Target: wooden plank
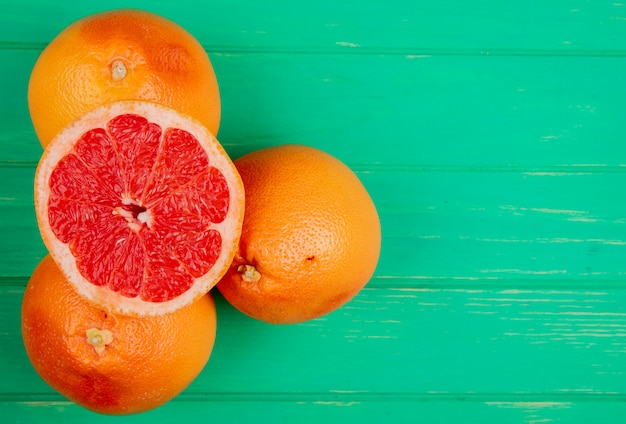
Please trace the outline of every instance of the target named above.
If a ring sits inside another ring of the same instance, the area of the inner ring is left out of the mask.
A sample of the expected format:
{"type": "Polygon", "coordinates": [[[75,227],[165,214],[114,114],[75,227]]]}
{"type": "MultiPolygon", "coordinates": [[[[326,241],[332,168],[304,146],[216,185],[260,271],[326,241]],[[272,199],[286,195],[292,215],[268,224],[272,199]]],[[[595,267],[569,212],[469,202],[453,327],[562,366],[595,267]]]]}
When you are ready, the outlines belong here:
{"type": "MultiPolygon", "coordinates": [[[[218,137],[233,157],[270,145],[289,143],[313,144],[353,164],[373,164],[425,168],[455,169],[459,168],[539,170],[626,170],[626,143],[622,143],[622,134],[626,133],[626,122],[622,118],[622,104],[626,94],[623,76],[626,72],[626,57],[469,57],[447,56],[412,57],[389,55],[356,55],[232,54],[212,54],[222,93],[223,117],[218,137]],[[589,75],[593,75],[593,85],[588,82],[589,75]]],[[[5,65],[7,78],[0,79],[0,90],[8,100],[0,104],[0,142],[3,147],[2,162],[36,163],[42,151],[34,135],[26,103],[28,76],[39,51],[0,49],[0,59],[5,65]]]]}
{"type": "MultiPolygon", "coordinates": [[[[476,281],[516,286],[520,284],[583,285],[605,284],[622,286],[626,272],[626,233],[625,198],[616,194],[615,188],[626,185],[626,173],[618,172],[571,173],[435,171],[427,172],[399,168],[391,172],[373,165],[356,171],[377,205],[382,224],[383,248],[374,281],[375,286],[387,286],[390,281],[412,287],[448,280],[475,285],[476,281]]],[[[40,238],[35,218],[32,190],[34,169],[26,167],[0,167],[0,223],[0,232],[7,238],[0,246],[0,277],[26,277],[46,252],[40,238]]]]}
{"type": "Polygon", "coordinates": [[[612,281],[622,285],[624,275],[623,258],[626,254],[626,230],[624,218],[624,200],[614,191],[624,177],[622,173],[582,173],[578,174],[546,173],[439,172],[417,173],[395,171],[391,173],[359,174],[372,194],[379,208],[383,225],[383,250],[376,276],[406,276],[410,285],[452,278],[465,282],[489,280],[496,284],[518,284],[523,280],[535,280],[544,284],[579,284],[612,281]]]}
{"type": "Polygon", "coordinates": [[[3,234],[3,240],[0,244],[0,260],[0,280],[6,277],[29,276],[36,265],[47,252],[41,240],[37,225],[33,201],[33,190],[34,168],[14,168],[0,167],[0,180],[2,184],[0,188],[0,227],[3,234]]]}
{"type": "MultiPolygon", "coordinates": [[[[475,396],[507,402],[507,396],[526,396],[511,401],[562,399],[567,402],[602,396],[626,396],[626,363],[622,360],[626,352],[626,289],[551,290],[479,289],[442,288],[366,289],[344,307],[325,317],[298,325],[283,326],[266,324],[249,318],[235,310],[216,294],[219,328],[213,354],[205,369],[186,391],[192,401],[202,400],[204,396],[229,398],[230,394],[266,398],[292,396],[328,398],[337,395],[340,401],[377,398],[402,401],[423,397],[475,396]]],[[[0,317],[3,327],[0,338],[0,400],[61,401],[36,374],[23,351],[20,333],[19,311],[23,288],[18,286],[0,286],[0,317]]]]}
{"type": "Polygon", "coordinates": [[[0,143],[1,149],[0,162],[28,162],[32,164],[37,162],[43,151],[35,135],[29,115],[27,101],[27,92],[28,82],[32,68],[40,52],[27,52],[19,50],[15,51],[0,50],[0,60],[6,60],[3,76],[0,80],[0,90],[3,100],[0,104],[0,124],[3,128],[0,132],[0,143]]]}
{"type": "Polygon", "coordinates": [[[318,145],[346,160],[356,163],[374,163],[415,166],[525,167],[533,169],[564,165],[580,165],[623,166],[626,150],[619,136],[626,131],[621,115],[622,100],[626,94],[621,82],[626,71],[626,58],[578,58],[496,57],[326,56],[307,56],[296,59],[293,55],[213,55],[223,97],[223,120],[219,138],[236,155],[269,144],[296,142],[318,145]],[[585,83],[589,75],[594,75],[594,84],[585,83]]]}
{"type": "MultiPolygon", "coordinates": [[[[353,0],[338,2],[330,0],[308,0],[297,3],[274,0],[259,2],[223,0],[214,1],[209,5],[198,0],[173,3],[162,2],[137,4],[174,20],[189,30],[210,50],[328,51],[342,53],[365,52],[475,54],[542,54],[551,53],[601,55],[624,51],[626,9],[621,2],[609,1],[560,0],[541,3],[481,0],[470,2],[452,0],[421,2],[392,0],[384,5],[353,0]]],[[[44,45],[63,28],[77,19],[100,10],[129,6],[124,0],[110,0],[106,6],[87,2],[73,3],[45,3],[34,0],[19,2],[5,2],[0,20],[0,41],[10,45],[16,42],[44,45]]]]}
{"type": "MultiPolygon", "coordinates": [[[[399,400],[351,398],[338,395],[323,397],[296,395],[285,400],[272,396],[267,398],[250,396],[232,399],[228,396],[198,400],[193,402],[182,399],[175,400],[156,410],[139,415],[115,417],[116,423],[194,422],[201,417],[212,423],[255,423],[262,422],[287,423],[293,422],[317,424],[321,421],[332,422],[372,422],[417,423],[447,424],[455,422],[470,423],[547,423],[574,422],[602,424],[614,424],[616,418],[626,415],[626,405],[620,400],[593,399],[583,400],[542,399],[530,401],[492,398],[474,401],[470,399],[419,399],[399,400]]],[[[81,424],[87,421],[94,424],[111,422],[111,417],[94,414],[69,402],[26,400],[14,402],[0,402],[0,407],[6,417],[19,417],[15,422],[34,422],[44,424],[81,424]]]]}

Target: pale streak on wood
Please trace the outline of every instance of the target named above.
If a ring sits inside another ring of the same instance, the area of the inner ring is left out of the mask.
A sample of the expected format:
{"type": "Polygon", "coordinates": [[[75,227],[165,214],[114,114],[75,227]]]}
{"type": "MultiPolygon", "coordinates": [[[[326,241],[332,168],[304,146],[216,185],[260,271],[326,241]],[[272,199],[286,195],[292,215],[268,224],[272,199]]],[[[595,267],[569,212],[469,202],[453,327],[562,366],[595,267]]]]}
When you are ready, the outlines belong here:
{"type": "Polygon", "coordinates": [[[524,417],[524,423],[529,424],[541,424],[561,421],[559,418],[555,419],[547,417],[543,415],[546,411],[550,411],[568,409],[572,408],[573,404],[572,402],[541,401],[506,401],[500,402],[494,401],[485,402],[485,405],[491,406],[499,408],[521,410],[526,414],[524,417]]]}
{"type": "Polygon", "coordinates": [[[544,290],[531,290],[509,289],[505,289],[497,292],[500,294],[530,294],[535,293],[551,295],[556,294],[562,294],[582,296],[605,296],[609,293],[605,291],[574,291],[565,289],[561,290],[548,289],[544,290]]]}
{"type": "Polygon", "coordinates": [[[328,405],[344,407],[348,407],[361,404],[361,402],[357,401],[349,401],[345,402],[339,401],[316,401],[312,403],[318,405],[328,405]]]}
{"type": "MultiPolygon", "coordinates": [[[[379,279],[408,280],[412,280],[447,281],[478,281],[490,278],[488,277],[462,276],[453,276],[445,277],[441,276],[421,275],[410,275],[406,276],[394,275],[378,275],[374,278],[379,279]]],[[[424,290],[419,288],[405,288],[401,290],[424,290]]]]}
{"type": "Polygon", "coordinates": [[[551,311],[524,311],[520,314],[527,315],[532,315],[555,316],[574,316],[597,317],[626,317],[626,313],[618,312],[592,312],[570,311],[561,311],[557,312],[551,311]]]}
{"type": "Polygon", "coordinates": [[[336,44],[343,47],[348,47],[353,48],[362,47],[358,44],[344,41],[337,41],[336,44]]]}
{"type": "MultiPolygon", "coordinates": [[[[626,245],[626,240],[606,239],[601,239],[591,238],[587,239],[577,238],[557,237],[551,238],[519,239],[484,238],[479,237],[474,238],[474,240],[483,242],[506,243],[534,243],[551,244],[574,243],[589,243],[607,245],[615,245],[619,246],[626,245]]],[[[587,222],[599,222],[596,220],[590,220],[586,218],[572,218],[568,221],[587,222]]]]}
{"type": "Polygon", "coordinates": [[[560,177],[572,175],[578,175],[589,174],[587,173],[576,173],[566,172],[546,171],[528,171],[530,172],[525,172],[521,173],[524,175],[531,176],[543,176],[560,177]]]}
{"type": "MultiPolygon", "coordinates": [[[[626,328],[626,324],[618,324],[603,322],[601,324],[595,323],[584,323],[576,322],[576,324],[566,323],[544,323],[543,325],[548,327],[553,326],[557,327],[558,326],[564,326],[571,327],[575,325],[577,327],[598,327],[621,328],[626,328]]],[[[601,330],[604,331],[611,331],[609,330],[601,330]]]]}
{"type": "Polygon", "coordinates": [[[523,340],[530,345],[546,345],[552,343],[562,343],[577,349],[587,349],[597,347],[600,340],[613,340],[613,343],[602,342],[602,352],[609,355],[620,354],[626,352],[626,326],[623,322],[626,313],[618,312],[594,311],[593,309],[613,301],[607,297],[609,293],[602,291],[589,291],[553,290],[535,291],[511,289],[498,291],[486,291],[477,296],[469,296],[464,306],[468,314],[499,315],[499,321],[525,321],[529,323],[528,328],[513,327],[499,331],[491,340],[498,340],[502,338],[514,338],[523,340]],[[508,308],[516,308],[514,317],[505,316],[508,308]],[[543,311],[549,306],[553,309],[543,311]],[[556,305],[556,311],[552,305],[556,305]],[[615,322],[615,318],[621,321],[615,322]],[[609,343],[611,347],[607,349],[609,343]]]}
{"type": "MultiPolygon", "coordinates": [[[[609,334],[591,333],[567,332],[559,333],[561,332],[546,332],[542,333],[536,332],[505,332],[501,334],[504,336],[514,336],[528,338],[536,337],[541,338],[548,338],[551,340],[564,340],[570,338],[600,337],[613,338],[621,338],[626,337],[626,333],[609,334]]],[[[584,344],[584,342],[580,342],[579,344],[584,344]]]]}
{"type": "Polygon", "coordinates": [[[495,406],[507,408],[524,409],[563,409],[572,407],[572,402],[541,401],[489,401],[484,404],[491,406],[495,406]]]}
{"type": "Polygon", "coordinates": [[[595,223],[596,222],[602,222],[602,220],[592,215],[588,211],[569,209],[558,209],[542,207],[520,207],[512,205],[502,205],[498,208],[505,211],[508,211],[520,216],[528,212],[541,214],[558,215],[564,215],[568,221],[583,222],[595,223]]]}
{"type": "MultiPolygon", "coordinates": [[[[492,297],[486,298],[469,298],[469,300],[477,300],[485,302],[505,302],[541,303],[569,303],[580,302],[581,300],[571,298],[561,299],[551,297],[541,298],[514,298],[510,297],[506,298],[492,297]]],[[[583,299],[582,302],[595,303],[605,303],[606,301],[599,299],[583,299]]],[[[493,303],[491,303],[490,306],[493,306],[493,303]]]]}
{"type": "Polygon", "coordinates": [[[484,269],[477,272],[488,274],[493,273],[497,273],[501,274],[504,273],[508,274],[531,275],[556,275],[567,274],[567,270],[535,270],[513,269],[484,269]]]}

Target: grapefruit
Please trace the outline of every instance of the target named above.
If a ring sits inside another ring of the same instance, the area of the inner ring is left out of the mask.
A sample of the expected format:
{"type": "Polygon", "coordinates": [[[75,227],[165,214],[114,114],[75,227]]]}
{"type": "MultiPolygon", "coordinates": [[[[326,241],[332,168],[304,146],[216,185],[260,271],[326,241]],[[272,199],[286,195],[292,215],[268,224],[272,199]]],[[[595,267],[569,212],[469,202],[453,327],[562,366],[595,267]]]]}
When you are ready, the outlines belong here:
{"type": "Polygon", "coordinates": [[[211,63],[204,49],[191,34],[174,22],[150,12],[130,9],[122,9],[93,14],[75,22],[59,33],[42,52],[35,64],[30,77],[28,89],[28,105],[35,132],[44,148],[56,134],[73,121],[97,106],[119,100],[142,100],[156,102],[190,115],[205,125],[213,134],[217,134],[220,120],[220,100],[217,80],[211,63]]]}
{"type": "Polygon", "coordinates": [[[365,286],[375,271],[381,249],[381,229],[378,215],[372,199],[355,173],[338,159],[316,148],[299,145],[282,145],[252,152],[236,160],[235,164],[242,178],[246,192],[246,209],[237,253],[229,270],[216,287],[232,305],[253,318],[272,323],[296,323],[316,318],[335,310],[349,301],[365,286]]]}
{"type": "Polygon", "coordinates": [[[50,256],[46,256],[35,269],[26,288],[22,305],[22,337],[27,354],[35,370],[50,386],[69,399],[86,408],[104,414],[127,414],[141,412],[156,408],[178,395],[192,382],[205,366],[211,354],[216,334],[216,314],[215,305],[210,295],[204,296],[196,302],[169,314],[141,318],[115,314],[94,306],[76,292],[50,256]]]}
{"type": "Polygon", "coordinates": [[[173,311],[188,304],[206,294],[227,270],[236,251],[244,213],[244,195],[242,182],[235,167],[221,145],[203,125],[188,116],[158,104],[140,101],[120,101],[101,106],[87,113],[60,132],[51,142],[40,159],[35,178],[35,203],[37,219],[42,238],[51,255],[77,291],[95,304],[111,312],[135,315],[156,315],[173,311]]]}

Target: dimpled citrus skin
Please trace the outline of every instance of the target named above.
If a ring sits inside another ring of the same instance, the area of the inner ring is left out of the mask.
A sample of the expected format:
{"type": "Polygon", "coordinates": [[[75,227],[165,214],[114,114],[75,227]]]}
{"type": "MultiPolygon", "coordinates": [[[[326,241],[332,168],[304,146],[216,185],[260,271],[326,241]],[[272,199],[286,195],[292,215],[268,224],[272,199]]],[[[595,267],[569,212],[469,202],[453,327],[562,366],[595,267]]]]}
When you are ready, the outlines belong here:
{"type": "Polygon", "coordinates": [[[354,297],[367,283],[375,271],[381,249],[381,231],[379,219],[374,203],[357,176],[342,162],[321,150],[301,145],[283,145],[255,151],[234,161],[243,181],[246,195],[246,206],[238,253],[228,272],[217,285],[218,289],[233,306],[253,318],[272,323],[293,323],[306,321],[326,314],[340,307],[354,297]]]}
{"type": "Polygon", "coordinates": [[[156,102],[187,114],[203,123],[213,134],[217,134],[220,120],[220,101],[217,80],[209,58],[199,42],[187,31],[172,21],[149,12],[129,9],[121,9],[91,15],[75,22],[58,34],[42,52],[31,73],[28,90],[28,103],[32,121],[41,144],[45,147],[60,130],[83,114],[97,106],[117,100],[142,100],[156,102]]]}
{"type": "Polygon", "coordinates": [[[135,318],[106,312],[93,306],[75,292],[50,256],[46,256],[34,271],[25,291],[22,307],[22,335],[27,354],[34,368],[47,383],[67,398],[86,408],[100,413],[120,415],[146,411],[158,407],[177,395],[190,384],[206,364],[213,348],[216,331],[216,313],[213,299],[208,295],[188,306],[173,313],[154,317],[135,318]],[[105,334],[110,331],[111,340],[103,348],[100,354],[88,340],[88,334],[96,338],[105,334]]]}

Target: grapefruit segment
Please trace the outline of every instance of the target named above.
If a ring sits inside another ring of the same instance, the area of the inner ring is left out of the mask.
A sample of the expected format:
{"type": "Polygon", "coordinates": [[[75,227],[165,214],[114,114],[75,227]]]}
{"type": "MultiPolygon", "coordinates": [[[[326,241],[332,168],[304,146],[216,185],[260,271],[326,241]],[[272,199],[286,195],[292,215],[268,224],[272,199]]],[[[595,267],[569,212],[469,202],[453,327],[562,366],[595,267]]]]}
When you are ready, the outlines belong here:
{"type": "Polygon", "coordinates": [[[179,309],[205,294],[217,283],[232,261],[241,231],[244,205],[243,185],[234,165],[217,140],[202,124],[169,108],[143,101],[120,101],[96,108],[67,127],[53,139],[40,160],[35,180],[35,202],[38,221],[44,243],[63,272],[80,293],[96,304],[113,312],[135,315],[156,315],[179,309]]]}

